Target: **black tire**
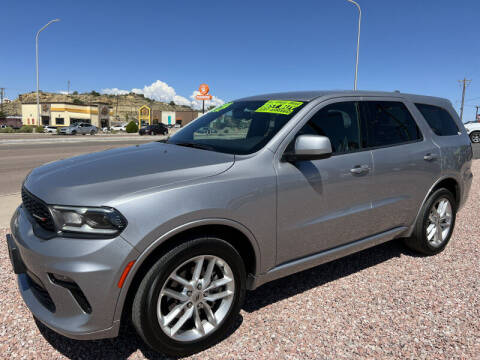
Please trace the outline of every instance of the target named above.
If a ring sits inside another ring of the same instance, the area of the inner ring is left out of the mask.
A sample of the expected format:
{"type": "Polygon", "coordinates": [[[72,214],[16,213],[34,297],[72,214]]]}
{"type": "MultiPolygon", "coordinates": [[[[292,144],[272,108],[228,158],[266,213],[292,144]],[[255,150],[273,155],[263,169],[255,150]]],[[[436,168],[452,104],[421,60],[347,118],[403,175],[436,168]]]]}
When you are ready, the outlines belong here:
{"type": "Polygon", "coordinates": [[[73,130],[71,134],[73,135],[76,135],[77,132],[74,130],[74,132],[73,130]]]}
{"type": "Polygon", "coordinates": [[[457,205],[454,197],[450,191],[442,187],[431,194],[423,206],[421,210],[412,235],[410,238],[404,239],[406,246],[415,251],[428,256],[435,255],[443,251],[449,242],[455,225],[457,205]],[[434,246],[427,240],[426,231],[427,228],[429,215],[432,208],[440,198],[446,198],[450,203],[452,212],[450,230],[446,237],[438,246],[434,246]]]}
{"type": "Polygon", "coordinates": [[[470,137],[470,139],[472,143],[480,143],[480,131],[474,131],[469,135],[470,137]]]}
{"type": "Polygon", "coordinates": [[[95,131],[93,130],[91,130],[90,134],[91,136],[95,135],[95,131]]]}
{"type": "Polygon", "coordinates": [[[246,273],[243,261],[236,249],[224,240],[217,238],[199,237],[184,242],[161,257],[148,271],[140,283],[133,301],[132,310],[132,322],[137,332],[151,348],[161,353],[174,357],[185,356],[196,353],[209,347],[223,339],[233,325],[244,301],[246,288],[246,273]],[[160,326],[157,316],[157,303],[160,291],[172,272],[179,266],[190,259],[202,255],[212,255],[222,258],[230,267],[235,279],[235,291],[233,301],[227,313],[217,329],[197,340],[191,341],[178,341],[166,335],[160,326]]]}

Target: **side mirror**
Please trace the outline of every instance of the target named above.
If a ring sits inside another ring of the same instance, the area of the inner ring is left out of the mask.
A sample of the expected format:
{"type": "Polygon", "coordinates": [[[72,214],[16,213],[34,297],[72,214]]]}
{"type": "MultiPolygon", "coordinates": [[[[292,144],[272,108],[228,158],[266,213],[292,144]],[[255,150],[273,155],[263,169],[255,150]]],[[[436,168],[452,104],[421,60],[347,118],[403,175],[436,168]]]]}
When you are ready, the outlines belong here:
{"type": "Polygon", "coordinates": [[[321,159],[330,157],[332,153],[331,143],[328,137],[319,135],[301,135],[296,138],[294,149],[294,152],[289,154],[285,154],[284,157],[286,161],[313,160],[321,159]]]}

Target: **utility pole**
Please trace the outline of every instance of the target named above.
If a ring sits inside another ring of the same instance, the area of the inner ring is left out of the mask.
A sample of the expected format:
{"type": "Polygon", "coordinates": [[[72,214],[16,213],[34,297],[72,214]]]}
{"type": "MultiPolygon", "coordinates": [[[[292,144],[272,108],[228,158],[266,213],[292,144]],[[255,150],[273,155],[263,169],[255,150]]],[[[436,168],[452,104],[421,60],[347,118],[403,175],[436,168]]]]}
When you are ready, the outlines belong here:
{"type": "Polygon", "coordinates": [[[478,116],[480,106],[479,105],[475,106],[476,108],[476,112],[475,121],[480,122],[480,120],[478,116]]]}
{"type": "Polygon", "coordinates": [[[69,95],[70,91],[70,80],[68,80],[67,85],[67,95],[69,95]]]}
{"type": "Polygon", "coordinates": [[[0,88],[0,112],[3,113],[3,101],[5,88],[1,87],[3,88],[0,88]]]}
{"type": "Polygon", "coordinates": [[[466,88],[471,82],[471,80],[467,80],[465,77],[463,80],[459,80],[459,81],[462,85],[463,90],[462,91],[462,96],[461,107],[460,118],[463,122],[463,120],[464,104],[466,88]]]}

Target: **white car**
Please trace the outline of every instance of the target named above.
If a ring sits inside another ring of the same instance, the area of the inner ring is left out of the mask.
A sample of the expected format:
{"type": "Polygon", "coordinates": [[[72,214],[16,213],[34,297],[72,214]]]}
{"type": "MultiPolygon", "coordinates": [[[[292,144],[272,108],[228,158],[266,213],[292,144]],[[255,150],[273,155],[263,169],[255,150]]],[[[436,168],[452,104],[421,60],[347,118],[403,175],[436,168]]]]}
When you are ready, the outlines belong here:
{"type": "Polygon", "coordinates": [[[55,126],[45,126],[44,129],[44,133],[57,133],[57,127],[55,126]]]}
{"type": "Polygon", "coordinates": [[[126,125],[115,125],[111,127],[111,130],[118,131],[126,131],[126,125]]]}
{"type": "Polygon", "coordinates": [[[465,123],[464,125],[470,138],[472,143],[480,143],[480,122],[467,122],[469,123],[465,123]]]}

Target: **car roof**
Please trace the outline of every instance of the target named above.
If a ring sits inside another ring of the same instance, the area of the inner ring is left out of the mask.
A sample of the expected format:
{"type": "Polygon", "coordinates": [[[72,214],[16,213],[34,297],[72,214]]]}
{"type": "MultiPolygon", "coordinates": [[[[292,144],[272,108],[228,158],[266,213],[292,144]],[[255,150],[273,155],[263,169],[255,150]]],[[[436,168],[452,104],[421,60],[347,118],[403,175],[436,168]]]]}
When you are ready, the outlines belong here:
{"type": "Polygon", "coordinates": [[[273,100],[282,100],[303,101],[308,102],[321,97],[346,97],[350,96],[381,97],[397,97],[409,100],[413,102],[440,103],[450,102],[448,100],[443,98],[412,94],[402,93],[398,91],[391,92],[379,91],[364,91],[342,90],[317,90],[313,91],[303,91],[283,92],[262,94],[258,95],[241,98],[235,101],[250,101],[273,100]]]}

